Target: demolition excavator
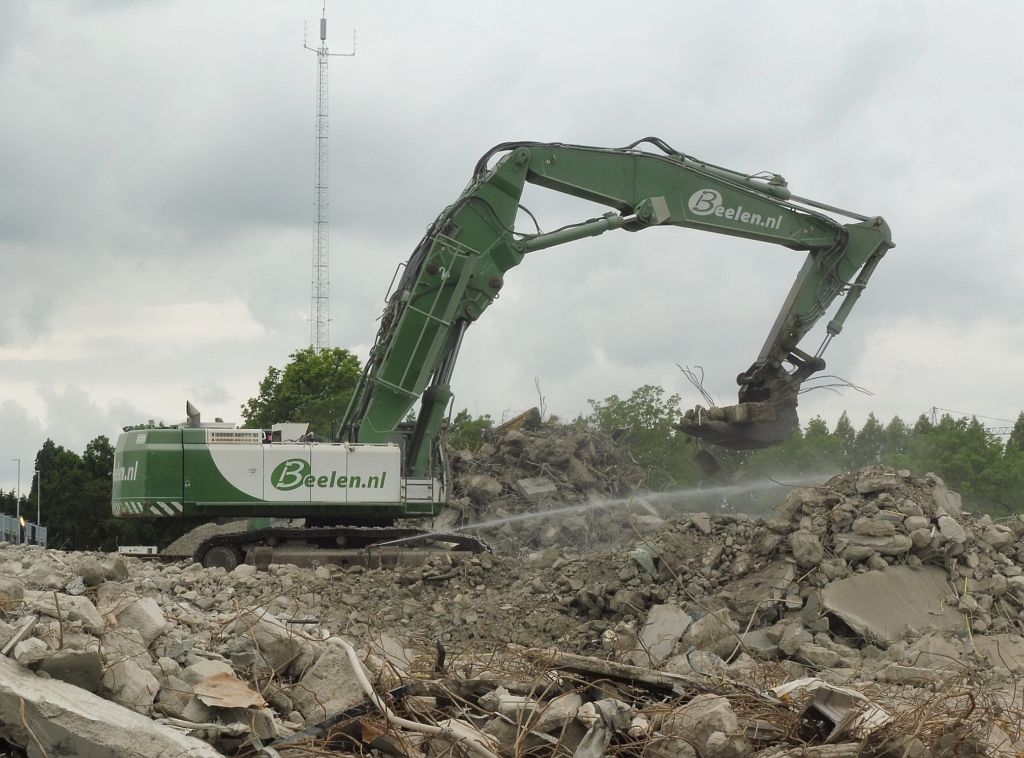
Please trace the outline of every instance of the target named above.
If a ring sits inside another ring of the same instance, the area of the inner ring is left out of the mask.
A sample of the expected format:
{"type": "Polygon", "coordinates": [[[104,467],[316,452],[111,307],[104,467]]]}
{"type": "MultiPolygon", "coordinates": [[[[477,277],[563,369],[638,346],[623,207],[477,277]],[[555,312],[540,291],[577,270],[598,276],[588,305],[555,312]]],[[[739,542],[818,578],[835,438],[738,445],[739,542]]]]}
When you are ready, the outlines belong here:
{"type": "MultiPolygon", "coordinates": [[[[304,424],[281,423],[266,431],[204,422],[190,405],[188,422],[173,428],[133,427],[119,437],[114,458],[112,509],[117,517],[265,518],[266,528],[210,538],[199,547],[194,559],[208,566],[307,560],[349,562],[391,550],[406,551],[422,531],[392,526],[397,519],[434,517],[445,505],[450,485],[443,436],[453,396],[451,380],[464,335],[501,293],[507,272],[537,251],[615,230],[638,232],[656,227],[676,226],[756,240],[808,253],[755,361],[738,376],[738,404],[688,410],[678,428],[684,433],[731,449],[764,447],[784,440],[797,426],[797,396],[802,384],[826,366],[821,354],[839,332],[880,260],[893,244],[887,222],[793,195],[779,174],[744,174],[684,155],[658,138],[646,138],[623,148],[612,149],[553,143],[511,142],[495,146],[480,159],[464,192],[435,219],[391,286],[375,341],[335,440],[323,443],[310,439],[304,424]],[[610,209],[602,215],[546,232],[517,230],[522,194],[527,183],[594,202],[610,209]],[[826,325],[824,339],[813,353],[800,347],[804,338],[840,295],[843,300],[826,325]],[[269,525],[269,519],[305,519],[303,528],[269,525]],[[853,219],[843,225],[826,213],[853,219]]],[[[480,550],[482,544],[466,534],[430,535],[434,549],[480,550]]]]}

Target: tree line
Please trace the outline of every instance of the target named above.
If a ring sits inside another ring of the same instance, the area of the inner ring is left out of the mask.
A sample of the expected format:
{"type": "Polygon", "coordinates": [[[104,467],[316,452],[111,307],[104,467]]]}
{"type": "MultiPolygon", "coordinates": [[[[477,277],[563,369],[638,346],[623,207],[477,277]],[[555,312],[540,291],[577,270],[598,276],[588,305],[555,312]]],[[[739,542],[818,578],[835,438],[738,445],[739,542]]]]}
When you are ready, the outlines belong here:
{"type": "MultiPolygon", "coordinates": [[[[20,512],[27,521],[35,522],[37,510],[41,513],[41,523],[47,530],[48,547],[61,549],[114,551],[120,545],[166,545],[193,526],[195,522],[183,523],[170,519],[118,519],[113,517],[111,509],[112,474],[114,449],[106,435],[100,435],[88,443],[81,455],[47,439],[35,456],[35,470],[42,473],[33,476],[29,492],[21,497],[20,512]]],[[[16,491],[0,492],[0,511],[13,516],[18,510],[16,491]]]]}
{"type": "MultiPolygon", "coordinates": [[[[548,422],[580,425],[613,435],[646,470],[650,489],[670,489],[736,482],[752,476],[823,478],[877,463],[908,469],[919,476],[932,471],[961,493],[969,507],[999,515],[1024,512],[1024,412],[1019,416],[1007,440],[995,435],[974,418],[941,417],[934,422],[923,414],[911,425],[896,417],[883,424],[872,413],[858,430],[844,412],[833,427],[817,416],[782,443],[768,449],[736,452],[705,445],[677,431],[682,398],[654,385],[643,385],[624,398],[614,394],[601,400],[589,400],[590,412],[565,423],[551,418],[548,422]]],[[[49,546],[58,548],[115,550],[118,545],[167,545],[197,522],[178,518],[152,519],[115,519],[111,513],[111,475],[115,450],[106,436],[97,436],[79,454],[47,439],[35,457],[35,470],[42,473],[21,498],[21,514],[34,521],[37,503],[41,504],[42,524],[47,527],[49,546]]],[[[242,422],[252,428],[268,428],[273,422],[308,421],[318,437],[330,440],[353,394],[361,370],[358,358],[345,349],[301,349],[283,369],[270,366],[255,395],[241,407],[242,422]]],[[[449,448],[470,450],[486,440],[496,424],[490,415],[473,416],[465,409],[452,417],[448,432],[449,448]]],[[[0,512],[13,515],[18,505],[16,493],[0,491],[0,512]]]]}
{"type": "Polygon", "coordinates": [[[700,465],[702,444],[673,429],[680,417],[678,394],[666,397],[664,389],[646,384],[624,399],[613,395],[601,401],[589,401],[593,412],[580,420],[607,431],[629,429],[628,441],[638,462],[648,470],[650,484],[657,488],[700,485],[710,480],[725,482],[758,475],[775,477],[822,477],[878,464],[909,470],[918,477],[932,471],[960,493],[970,508],[998,515],[1024,512],[1024,413],[1019,414],[1011,432],[1005,441],[974,418],[945,415],[933,421],[923,413],[911,425],[896,416],[884,424],[872,413],[858,430],[844,411],[832,428],[820,417],[812,418],[783,443],[756,451],[727,451],[707,445],[719,468],[712,472],[700,465]]]}

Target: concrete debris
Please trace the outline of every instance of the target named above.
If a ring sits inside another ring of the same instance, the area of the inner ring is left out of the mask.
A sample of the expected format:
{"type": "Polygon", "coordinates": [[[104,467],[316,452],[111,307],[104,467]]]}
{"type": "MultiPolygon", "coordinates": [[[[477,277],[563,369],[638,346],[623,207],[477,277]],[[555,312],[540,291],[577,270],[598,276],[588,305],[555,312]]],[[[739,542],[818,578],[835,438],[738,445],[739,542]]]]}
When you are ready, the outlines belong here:
{"type": "Polygon", "coordinates": [[[117,660],[107,668],[102,677],[102,684],[110,693],[113,701],[142,714],[149,714],[161,685],[155,676],[141,667],[134,660],[117,660]]]}
{"type": "Polygon", "coordinates": [[[295,707],[307,722],[318,722],[337,712],[343,711],[364,701],[366,697],[364,692],[357,680],[350,661],[344,651],[337,647],[332,646],[324,651],[312,666],[293,687],[290,695],[295,707]]]}
{"type": "Polygon", "coordinates": [[[631,662],[641,666],[657,666],[670,657],[677,644],[692,622],[691,617],[676,605],[654,605],[649,611],[639,637],[639,646],[631,657],[631,662]]]}
{"type": "Polygon", "coordinates": [[[887,645],[897,642],[910,632],[924,632],[930,629],[945,632],[957,632],[965,629],[964,617],[954,605],[947,604],[946,600],[951,591],[946,573],[942,568],[932,566],[913,569],[903,566],[891,566],[882,571],[870,571],[830,583],[822,593],[823,606],[840,618],[859,634],[869,640],[887,645]]]}
{"type": "Polygon", "coordinates": [[[148,718],[65,682],[40,678],[15,662],[0,657],[0,736],[9,743],[30,751],[29,755],[121,756],[125,758],[146,758],[178,756],[185,758],[213,758],[222,754],[206,743],[160,725],[148,718]]]}
{"type": "Polygon", "coordinates": [[[826,739],[832,743],[845,735],[864,740],[874,732],[892,721],[892,716],[883,709],[875,705],[863,694],[853,689],[835,686],[816,678],[805,678],[785,683],[770,690],[771,694],[785,702],[803,702],[801,717],[806,718],[810,712],[825,720],[827,727],[831,727],[826,739]]]}
{"type": "Polygon", "coordinates": [[[635,492],[640,473],[623,445],[583,430],[534,421],[496,433],[480,450],[454,455],[456,501],[451,523],[502,521],[480,533],[496,550],[454,563],[444,555],[399,568],[271,566],[265,573],[243,565],[234,570],[6,545],[0,552],[0,739],[32,755],[256,755],[264,744],[284,758],[301,754],[615,756],[723,758],[805,756],[968,754],[1011,755],[1023,742],[1024,698],[1015,685],[1024,670],[1024,520],[971,515],[939,478],[875,467],[783,493],[765,519],[721,509],[719,499],[635,492]],[[362,665],[355,669],[343,641],[354,645],[362,665]]]}
{"type": "Polygon", "coordinates": [[[557,497],[558,491],[555,483],[545,477],[523,478],[516,482],[516,486],[519,492],[524,498],[533,503],[537,503],[547,498],[552,498],[557,497]]]}

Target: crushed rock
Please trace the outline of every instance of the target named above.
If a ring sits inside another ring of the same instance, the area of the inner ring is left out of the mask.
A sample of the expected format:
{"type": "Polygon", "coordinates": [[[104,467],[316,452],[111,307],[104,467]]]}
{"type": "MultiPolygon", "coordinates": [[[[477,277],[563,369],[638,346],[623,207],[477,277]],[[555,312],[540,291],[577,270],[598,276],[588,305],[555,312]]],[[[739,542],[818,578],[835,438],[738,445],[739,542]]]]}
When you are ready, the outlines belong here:
{"type": "MultiPolygon", "coordinates": [[[[560,541],[559,536],[580,526],[570,518],[500,530],[497,550],[456,561],[440,555],[419,566],[387,569],[273,566],[266,573],[124,559],[116,572],[109,556],[9,545],[0,547],[1,639],[11,666],[35,676],[44,694],[48,679],[105,699],[120,728],[142,715],[232,754],[254,739],[270,740],[284,757],[290,735],[366,700],[344,645],[352,644],[376,692],[392,692],[397,714],[416,721],[458,724],[453,752],[515,740],[538,756],[601,747],[605,755],[638,755],[627,746],[645,745],[649,755],[796,755],[801,745],[822,745],[822,755],[843,755],[840,746],[867,744],[910,755],[955,745],[999,756],[1024,748],[1019,727],[1024,704],[1014,682],[1024,668],[1024,520],[971,515],[939,478],[875,467],[789,491],[767,520],[729,512],[690,516],[643,508],[648,528],[621,527],[638,513],[598,511],[580,517],[617,539],[560,541]],[[960,629],[901,624],[879,637],[850,625],[828,587],[877,575],[898,594],[900,572],[939,574],[937,606],[955,609],[960,629]],[[800,716],[805,704],[765,698],[765,690],[809,676],[854,690],[896,718],[868,734],[831,737],[800,716]],[[231,680],[248,697],[244,707],[217,707],[209,695],[210,677],[231,680]]],[[[462,477],[492,477],[462,489],[463,512],[478,520],[620,496],[638,469],[583,431],[545,442],[542,431],[514,429],[458,463],[462,477]]],[[[413,731],[389,728],[371,707],[349,739],[350,753],[435,755],[441,742],[413,731]]],[[[0,738],[24,748],[32,738],[16,725],[0,726],[0,738]]]]}

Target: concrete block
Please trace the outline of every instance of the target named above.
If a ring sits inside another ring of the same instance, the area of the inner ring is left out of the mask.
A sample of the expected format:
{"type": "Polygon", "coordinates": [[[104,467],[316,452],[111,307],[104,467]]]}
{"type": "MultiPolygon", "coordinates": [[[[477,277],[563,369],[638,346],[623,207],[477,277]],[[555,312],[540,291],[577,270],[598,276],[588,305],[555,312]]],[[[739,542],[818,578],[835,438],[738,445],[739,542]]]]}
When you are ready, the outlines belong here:
{"type": "Polygon", "coordinates": [[[732,619],[727,611],[723,609],[709,614],[693,622],[685,633],[682,639],[682,644],[694,647],[699,650],[708,650],[724,658],[730,655],[738,643],[738,635],[739,626],[732,619]]]}
{"type": "Polygon", "coordinates": [[[294,685],[290,694],[296,708],[308,722],[317,722],[331,715],[363,702],[366,695],[356,679],[346,652],[337,647],[329,646],[299,681],[294,685]]]}
{"type": "Polygon", "coordinates": [[[896,532],[896,524],[891,521],[885,519],[862,516],[855,519],[852,526],[855,533],[860,535],[878,537],[883,537],[891,535],[896,532]]]}
{"type": "Polygon", "coordinates": [[[673,710],[664,720],[660,732],[669,737],[684,737],[692,739],[702,752],[705,748],[709,737],[715,732],[722,732],[726,734],[736,734],[738,730],[738,720],[726,698],[711,694],[702,694],[695,697],[687,703],[673,710]]]}
{"type": "Polygon", "coordinates": [[[100,562],[96,557],[90,555],[82,558],[76,567],[77,572],[87,586],[94,587],[106,581],[106,574],[103,567],[100,562]]]}
{"type": "Polygon", "coordinates": [[[101,653],[104,659],[108,664],[123,659],[132,659],[137,661],[150,660],[150,655],[141,635],[137,630],[130,627],[121,628],[116,626],[108,629],[100,638],[99,643],[101,653]]]}
{"type": "Polygon", "coordinates": [[[967,538],[967,534],[964,528],[958,523],[956,519],[948,515],[941,515],[937,520],[940,532],[945,539],[958,544],[963,544],[967,538]]]}
{"type": "Polygon", "coordinates": [[[23,583],[15,578],[0,577],[0,610],[12,610],[15,606],[19,605],[25,596],[23,583]]]}
{"type": "Polygon", "coordinates": [[[299,674],[305,671],[316,659],[320,652],[313,643],[296,633],[275,615],[261,609],[243,611],[228,629],[229,633],[238,636],[244,636],[253,642],[265,662],[276,672],[290,671],[299,674]]]}
{"type": "Polygon", "coordinates": [[[191,686],[215,674],[222,673],[234,674],[233,668],[227,662],[223,661],[207,659],[203,659],[184,668],[181,675],[182,679],[191,686]]]}
{"type": "Polygon", "coordinates": [[[790,534],[788,539],[793,558],[801,568],[813,568],[821,562],[824,556],[824,550],[821,540],[813,533],[807,530],[801,529],[790,534]]]}
{"type": "Polygon", "coordinates": [[[103,689],[103,660],[96,648],[88,650],[60,650],[47,653],[34,668],[38,671],[43,671],[53,678],[95,693],[103,689]]]}
{"type": "Polygon", "coordinates": [[[150,673],[131,660],[123,660],[109,666],[103,676],[102,683],[112,694],[112,700],[139,713],[149,714],[160,686],[158,680],[150,673]]]}
{"type": "Polygon", "coordinates": [[[884,474],[867,474],[857,479],[855,486],[858,493],[864,495],[893,490],[900,486],[901,480],[895,475],[886,473],[884,474]]]}
{"type": "Polygon", "coordinates": [[[144,644],[148,647],[162,634],[166,631],[169,625],[158,603],[152,597],[142,597],[116,610],[115,615],[118,625],[135,629],[140,633],[144,644]]]}
{"type": "Polygon", "coordinates": [[[498,498],[501,494],[502,490],[502,485],[498,480],[492,477],[484,475],[474,475],[467,478],[464,483],[466,492],[473,501],[478,504],[487,504],[498,498]]]}
{"type": "Polygon", "coordinates": [[[941,514],[949,516],[955,519],[960,519],[963,515],[962,502],[959,494],[946,488],[944,484],[940,483],[934,487],[932,492],[933,500],[937,514],[941,514]]]}
{"type": "Polygon", "coordinates": [[[531,502],[536,503],[545,498],[552,498],[557,497],[558,493],[557,487],[554,482],[545,477],[519,479],[516,483],[517,489],[522,496],[531,502]]]}
{"type": "Polygon", "coordinates": [[[25,598],[31,598],[31,605],[32,609],[44,615],[57,619],[67,621],[81,621],[89,629],[102,630],[105,625],[103,618],[93,603],[85,597],[52,592],[28,592],[25,598]]]}
{"type": "Polygon", "coordinates": [[[640,633],[638,648],[630,655],[630,660],[635,666],[658,666],[670,656],[679,640],[692,622],[692,618],[676,605],[663,604],[653,606],[648,613],[645,623],[640,633]]]}
{"type": "Polygon", "coordinates": [[[41,678],[6,658],[0,656],[0,738],[29,751],[29,755],[76,756],[83,758],[169,758],[218,758],[222,754],[206,743],[156,723],[148,718],[65,682],[41,678]]]}
{"type": "Polygon", "coordinates": [[[210,708],[200,701],[194,694],[190,685],[183,680],[173,676],[168,678],[158,692],[154,708],[161,713],[174,718],[178,718],[195,723],[204,723],[211,720],[211,713],[210,708]]]}
{"type": "Polygon", "coordinates": [[[775,660],[779,658],[781,654],[781,650],[777,644],[777,640],[773,641],[766,633],[764,629],[756,629],[740,635],[744,650],[756,659],[763,660],[775,660]]]}
{"type": "Polygon", "coordinates": [[[895,566],[882,571],[870,571],[833,582],[822,591],[822,603],[827,610],[838,616],[855,631],[867,639],[886,646],[899,640],[908,626],[921,632],[930,628],[945,632],[966,631],[963,616],[943,601],[952,592],[945,571],[937,567],[914,568],[895,566]]]}
{"type": "Polygon", "coordinates": [[[30,637],[19,642],[14,646],[13,653],[14,659],[19,663],[25,666],[30,666],[42,659],[45,655],[48,649],[45,642],[35,637],[30,637]]]}

